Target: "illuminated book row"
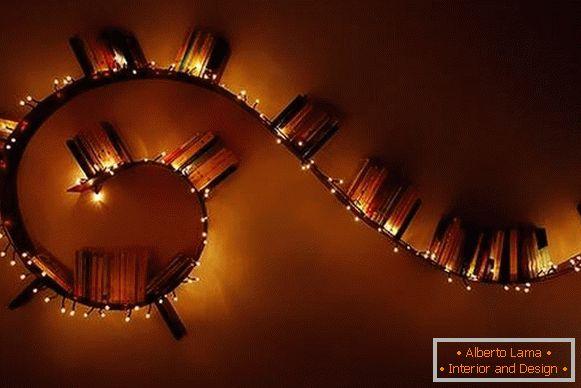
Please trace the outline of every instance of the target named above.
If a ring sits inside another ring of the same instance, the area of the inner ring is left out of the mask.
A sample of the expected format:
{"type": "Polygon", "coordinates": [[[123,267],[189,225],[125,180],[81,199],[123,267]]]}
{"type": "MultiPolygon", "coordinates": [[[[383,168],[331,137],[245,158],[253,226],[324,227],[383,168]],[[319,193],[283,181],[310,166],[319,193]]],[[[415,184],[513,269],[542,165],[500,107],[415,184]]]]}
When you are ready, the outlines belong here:
{"type": "Polygon", "coordinates": [[[122,69],[140,69],[148,66],[148,63],[142,50],[137,40],[132,33],[125,31],[113,29],[105,31],[95,37],[91,36],[83,38],[76,36],[70,38],[69,43],[85,75],[90,77],[99,73],[108,72],[116,72],[122,69]]]}
{"type": "Polygon", "coordinates": [[[346,193],[352,204],[369,218],[373,222],[397,238],[401,237],[411,222],[421,205],[416,188],[395,177],[379,160],[371,159],[366,159],[351,182],[346,193]]]}
{"type": "Polygon", "coordinates": [[[95,177],[98,174],[118,167],[133,160],[132,159],[127,148],[111,124],[102,121],[101,126],[94,126],[81,129],[76,136],[66,142],[67,146],[87,178],[95,177]]]}
{"type": "Polygon", "coordinates": [[[464,225],[458,217],[443,218],[438,225],[427,253],[431,259],[448,270],[462,275],[473,280],[481,280],[505,283],[522,283],[550,273],[555,270],[549,253],[547,235],[545,229],[531,226],[496,230],[479,230],[464,225]]]}
{"type": "Polygon", "coordinates": [[[108,250],[96,248],[86,248],[76,252],[73,289],[73,294],[75,298],[87,299],[96,303],[128,305],[137,305],[146,302],[146,289],[148,273],[148,265],[152,255],[151,250],[143,248],[112,249],[108,250]]]}
{"type": "Polygon", "coordinates": [[[172,167],[186,175],[195,188],[199,191],[207,190],[213,187],[236,169],[238,162],[234,154],[226,148],[221,139],[213,133],[209,131],[194,136],[175,150],[166,155],[162,160],[164,163],[173,165],[172,167]]]}
{"type": "Polygon", "coordinates": [[[308,159],[314,155],[338,129],[339,125],[338,120],[321,106],[311,101],[305,96],[299,95],[271,122],[277,133],[283,136],[300,156],[304,159],[308,159]]]}

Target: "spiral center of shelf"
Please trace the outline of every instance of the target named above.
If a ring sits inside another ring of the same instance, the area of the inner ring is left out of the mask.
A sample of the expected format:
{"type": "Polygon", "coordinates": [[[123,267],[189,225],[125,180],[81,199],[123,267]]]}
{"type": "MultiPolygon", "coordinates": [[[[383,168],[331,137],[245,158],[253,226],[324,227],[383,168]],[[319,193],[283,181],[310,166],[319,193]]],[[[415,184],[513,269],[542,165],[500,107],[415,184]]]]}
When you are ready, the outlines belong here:
{"type": "MultiPolygon", "coordinates": [[[[100,198],[96,198],[91,191],[80,195],[65,191],[83,175],[65,145],[65,141],[73,135],[83,126],[96,126],[103,119],[118,121],[129,120],[133,114],[131,109],[112,110],[110,105],[96,107],[96,102],[110,100],[114,95],[117,100],[130,101],[124,93],[115,88],[105,88],[83,96],[59,110],[39,129],[28,145],[18,171],[18,194],[19,204],[25,225],[36,246],[48,252],[68,268],[74,269],[75,251],[85,247],[113,248],[122,247],[151,247],[155,255],[149,267],[152,275],[160,271],[179,253],[192,253],[203,244],[203,225],[200,220],[204,212],[196,196],[190,192],[190,186],[181,176],[167,168],[154,164],[138,164],[120,171],[106,181],[100,192],[100,198]]],[[[143,142],[141,133],[132,127],[120,129],[123,135],[131,145],[143,142]]],[[[137,159],[150,156],[136,151],[137,159]]],[[[184,128],[184,132],[191,134],[191,128],[184,128]]]]}

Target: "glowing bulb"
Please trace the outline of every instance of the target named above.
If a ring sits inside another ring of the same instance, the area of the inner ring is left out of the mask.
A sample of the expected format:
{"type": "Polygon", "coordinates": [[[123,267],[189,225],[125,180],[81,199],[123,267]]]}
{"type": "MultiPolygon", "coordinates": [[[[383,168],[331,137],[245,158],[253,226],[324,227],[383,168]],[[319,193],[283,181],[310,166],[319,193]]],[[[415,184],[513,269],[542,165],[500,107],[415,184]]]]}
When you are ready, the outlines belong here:
{"type": "Polygon", "coordinates": [[[163,299],[160,298],[158,301],[159,304],[163,304],[163,299]]]}
{"type": "Polygon", "coordinates": [[[61,307],[60,311],[62,315],[63,314],[66,312],[66,308],[65,307],[61,307]]]}
{"type": "Polygon", "coordinates": [[[202,235],[202,237],[207,237],[207,232],[203,232],[202,235]]]}
{"type": "Polygon", "coordinates": [[[37,292],[38,294],[38,289],[37,288],[33,288],[32,292],[36,294],[37,292]]]}
{"type": "Polygon", "coordinates": [[[24,280],[26,278],[26,274],[21,274],[20,277],[21,280],[24,280]]]}
{"type": "Polygon", "coordinates": [[[20,100],[19,103],[20,106],[25,106],[26,104],[27,103],[23,100],[20,100]]]}
{"type": "Polygon", "coordinates": [[[44,298],[44,302],[47,303],[49,303],[51,299],[47,296],[47,297],[44,298]]]}
{"type": "Polygon", "coordinates": [[[23,252],[21,255],[22,258],[26,258],[28,255],[28,253],[27,252],[23,252]]]}
{"type": "Polygon", "coordinates": [[[276,141],[277,144],[281,144],[282,142],[283,141],[279,138],[277,138],[276,141]]]}
{"type": "Polygon", "coordinates": [[[94,202],[101,202],[103,200],[104,196],[102,192],[97,192],[99,193],[93,193],[93,198],[92,198],[94,202]]]}
{"type": "Polygon", "coordinates": [[[108,305],[106,305],[105,308],[105,310],[109,311],[110,310],[110,306],[108,305]]]}
{"type": "Polygon", "coordinates": [[[42,277],[46,277],[47,275],[45,271],[42,271],[41,274],[42,277]]]}
{"type": "Polygon", "coordinates": [[[0,257],[5,257],[7,253],[5,252],[7,251],[1,251],[0,253],[0,257]]]}
{"type": "Polygon", "coordinates": [[[393,248],[393,252],[396,253],[400,250],[399,249],[397,246],[393,248]]]}
{"type": "Polygon", "coordinates": [[[55,78],[53,82],[54,85],[58,85],[59,84],[59,80],[55,78]]]}
{"type": "Polygon", "coordinates": [[[150,319],[151,318],[151,314],[150,313],[146,313],[145,317],[146,319],[150,319]]]}
{"type": "Polygon", "coordinates": [[[139,311],[140,309],[140,307],[139,306],[135,306],[134,309],[135,311],[139,311]]]}
{"type": "Polygon", "coordinates": [[[100,316],[100,318],[105,318],[106,315],[105,312],[101,311],[100,316]]]}
{"type": "Polygon", "coordinates": [[[507,285],[503,285],[505,286],[503,287],[505,291],[509,291],[510,289],[511,288],[507,285]]]}
{"type": "Polygon", "coordinates": [[[125,322],[130,322],[131,318],[128,316],[125,317],[125,322]]]}
{"type": "Polygon", "coordinates": [[[14,143],[16,142],[16,138],[12,137],[14,138],[11,138],[11,142],[14,143]]]}
{"type": "Polygon", "coordinates": [[[75,310],[71,310],[69,313],[69,314],[71,317],[75,315],[75,310]]]}
{"type": "Polygon", "coordinates": [[[516,286],[515,289],[518,293],[519,292],[521,288],[518,286],[516,286]]]}
{"type": "Polygon", "coordinates": [[[31,102],[33,99],[29,94],[26,98],[27,101],[31,102]]]}
{"type": "Polygon", "coordinates": [[[335,194],[336,192],[337,191],[333,188],[330,190],[332,194],[335,194]]]}
{"type": "Polygon", "coordinates": [[[471,289],[472,289],[470,285],[467,285],[466,288],[467,291],[471,291],[471,289]]]}
{"type": "Polygon", "coordinates": [[[355,216],[354,219],[355,222],[359,222],[360,218],[359,220],[359,217],[355,216]]]}
{"type": "Polygon", "coordinates": [[[178,301],[178,297],[176,296],[174,296],[173,299],[174,302],[177,302],[178,301]]]}
{"type": "Polygon", "coordinates": [[[89,316],[89,315],[86,311],[83,315],[84,318],[88,318],[89,316]]]}
{"type": "Polygon", "coordinates": [[[453,281],[452,277],[448,277],[448,281],[447,279],[448,283],[452,283],[453,281]]]}
{"type": "Polygon", "coordinates": [[[526,287],[528,288],[524,288],[524,292],[527,293],[529,293],[530,289],[531,288],[526,287]]]}

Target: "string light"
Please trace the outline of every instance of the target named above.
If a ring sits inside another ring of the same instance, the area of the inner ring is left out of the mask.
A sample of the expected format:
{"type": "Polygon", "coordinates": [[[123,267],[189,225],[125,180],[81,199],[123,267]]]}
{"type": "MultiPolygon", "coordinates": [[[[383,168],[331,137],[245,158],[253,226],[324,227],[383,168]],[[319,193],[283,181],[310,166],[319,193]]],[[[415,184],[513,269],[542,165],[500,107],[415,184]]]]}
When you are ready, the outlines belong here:
{"type": "Polygon", "coordinates": [[[88,318],[92,312],[93,312],[95,308],[93,307],[92,307],[87,311],[83,314],[84,319],[85,318],[88,318]]]}
{"type": "Polygon", "coordinates": [[[125,322],[130,322],[131,320],[132,309],[128,309],[126,313],[125,322]]]}
{"type": "Polygon", "coordinates": [[[76,306],[76,301],[74,301],[72,305],[72,307],[69,313],[69,317],[70,315],[71,317],[75,315],[76,311],[75,312],[76,306]]]}
{"type": "Polygon", "coordinates": [[[151,317],[151,310],[152,308],[151,303],[148,307],[148,309],[145,315],[146,320],[147,319],[150,319],[151,317]]]}
{"type": "Polygon", "coordinates": [[[62,296],[61,302],[61,306],[60,310],[61,314],[65,314],[66,312],[65,302],[65,298],[63,297],[62,296]]]}
{"type": "Polygon", "coordinates": [[[448,283],[452,283],[453,281],[453,279],[451,275],[448,275],[447,281],[448,283]]]}

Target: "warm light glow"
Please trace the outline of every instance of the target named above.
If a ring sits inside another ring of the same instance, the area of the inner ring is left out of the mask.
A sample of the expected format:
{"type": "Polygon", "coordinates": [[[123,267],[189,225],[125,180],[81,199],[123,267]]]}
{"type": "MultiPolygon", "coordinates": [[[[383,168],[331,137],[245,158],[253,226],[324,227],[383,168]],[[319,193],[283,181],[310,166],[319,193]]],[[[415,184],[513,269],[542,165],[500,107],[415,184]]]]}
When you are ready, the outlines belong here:
{"type": "Polygon", "coordinates": [[[104,196],[102,192],[97,192],[99,193],[93,193],[92,201],[93,199],[93,201],[99,203],[97,202],[102,202],[104,198],[104,196]]]}

